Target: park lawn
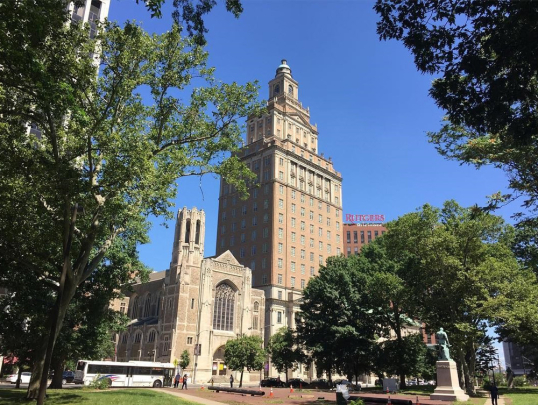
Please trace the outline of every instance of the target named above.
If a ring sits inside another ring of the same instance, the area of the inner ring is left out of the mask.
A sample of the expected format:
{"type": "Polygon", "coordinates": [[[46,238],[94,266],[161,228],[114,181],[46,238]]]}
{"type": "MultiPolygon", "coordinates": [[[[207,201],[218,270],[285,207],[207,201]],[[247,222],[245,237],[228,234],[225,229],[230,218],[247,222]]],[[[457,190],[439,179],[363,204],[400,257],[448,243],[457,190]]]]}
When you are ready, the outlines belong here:
{"type": "Polygon", "coordinates": [[[501,397],[510,398],[512,402],[512,405],[538,405],[538,388],[526,387],[524,388],[515,388],[511,390],[500,390],[501,397]]]}
{"type": "MultiPolygon", "coordinates": [[[[83,405],[99,405],[103,404],[112,405],[197,405],[197,403],[181,399],[168,394],[158,392],[151,389],[114,389],[103,391],[97,391],[82,389],[69,389],[55,390],[47,389],[48,399],[45,401],[46,405],[68,405],[72,404],[83,405]]],[[[25,399],[26,390],[4,389],[0,389],[0,405],[29,404],[25,399]]]]}

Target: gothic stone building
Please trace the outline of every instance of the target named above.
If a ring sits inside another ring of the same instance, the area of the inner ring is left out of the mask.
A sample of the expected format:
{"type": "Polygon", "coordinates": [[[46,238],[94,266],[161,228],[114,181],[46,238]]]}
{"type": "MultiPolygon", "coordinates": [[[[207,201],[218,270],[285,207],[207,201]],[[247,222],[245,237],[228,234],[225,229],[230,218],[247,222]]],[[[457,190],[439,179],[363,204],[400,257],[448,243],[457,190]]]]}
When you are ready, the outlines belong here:
{"type": "MultiPolygon", "coordinates": [[[[152,273],[148,282],[134,285],[132,291],[126,293],[126,297],[113,303],[114,308],[128,314],[131,320],[128,330],[117,337],[116,357],[118,361],[137,360],[171,362],[179,358],[184,350],[188,351],[191,361],[186,370],[192,381],[199,383],[208,382],[213,378],[215,382],[230,378],[224,362],[224,346],[228,340],[243,335],[256,335],[262,337],[265,302],[263,291],[252,288],[252,275],[250,269],[240,264],[228,250],[215,257],[204,258],[205,214],[203,210],[182,208],[178,213],[170,269],[159,273],[152,273]]],[[[245,373],[244,380],[259,381],[260,372],[245,373]]]]}

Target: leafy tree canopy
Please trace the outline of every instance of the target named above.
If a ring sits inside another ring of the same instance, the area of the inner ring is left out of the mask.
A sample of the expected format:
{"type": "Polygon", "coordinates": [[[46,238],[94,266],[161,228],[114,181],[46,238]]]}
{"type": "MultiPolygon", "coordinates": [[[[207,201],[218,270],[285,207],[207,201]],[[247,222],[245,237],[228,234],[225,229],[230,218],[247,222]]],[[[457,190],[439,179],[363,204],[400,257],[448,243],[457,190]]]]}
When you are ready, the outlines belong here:
{"type": "Polygon", "coordinates": [[[283,327],[272,336],[271,337],[267,348],[267,352],[271,357],[272,364],[279,373],[285,373],[287,382],[288,370],[293,369],[297,363],[302,362],[305,357],[301,349],[297,344],[297,340],[294,331],[287,327],[283,327]]]}
{"type": "Polygon", "coordinates": [[[265,359],[265,353],[262,347],[263,346],[263,342],[261,338],[257,336],[249,336],[243,335],[243,336],[227,341],[225,347],[224,360],[229,369],[241,372],[239,387],[242,386],[243,373],[246,368],[248,371],[255,370],[261,370],[263,367],[265,359]]]}

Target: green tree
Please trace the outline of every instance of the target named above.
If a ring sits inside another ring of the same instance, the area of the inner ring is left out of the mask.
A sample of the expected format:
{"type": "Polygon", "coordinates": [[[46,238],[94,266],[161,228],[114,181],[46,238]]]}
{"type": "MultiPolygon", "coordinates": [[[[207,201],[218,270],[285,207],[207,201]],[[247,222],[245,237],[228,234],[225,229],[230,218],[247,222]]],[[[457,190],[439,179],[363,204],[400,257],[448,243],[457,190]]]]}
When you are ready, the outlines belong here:
{"type": "Polygon", "coordinates": [[[225,346],[224,361],[228,368],[235,371],[240,371],[240,378],[239,387],[242,387],[243,374],[245,369],[249,371],[261,370],[263,367],[265,359],[265,353],[263,349],[263,342],[261,338],[257,336],[247,336],[243,335],[243,336],[227,341],[225,346]]]}
{"type": "MultiPolygon", "coordinates": [[[[121,260],[109,254],[113,246],[127,249],[147,241],[148,215],[171,217],[171,200],[177,193],[177,178],[216,172],[241,192],[246,193],[245,181],[253,176],[237,158],[228,154],[239,150],[241,140],[239,119],[258,112],[256,85],[221,84],[213,78],[213,69],[206,66],[207,54],[190,39],[181,38],[177,25],[163,35],[149,35],[131,22],[122,28],[112,23],[102,28],[95,40],[89,37],[87,27],[68,24],[65,3],[54,0],[46,0],[38,4],[22,1],[4,7],[0,27],[0,110],[3,119],[0,128],[0,152],[7,157],[0,162],[0,195],[4,202],[0,214],[0,245],[6,253],[1,255],[0,266],[8,289],[12,288],[12,281],[21,271],[31,273],[50,287],[56,301],[46,320],[46,331],[36,348],[35,363],[27,398],[38,398],[39,405],[44,402],[46,375],[55,342],[72,299],[80,285],[90,278],[102,261],[121,260]],[[29,132],[26,123],[33,123],[34,129],[29,132]],[[101,75],[96,77],[96,63],[101,75]]],[[[122,272],[133,272],[139,265],[137,258],[123,255],[122,272]]]]}
{"type": "Polygon", "coordinates": [[[341,257],[329,257],[325,266],[320,266],[319,276],[311,278],[303,293],[303,301],[296,316],[298,339],[316,363],[316,368],[326,370],[331,380],[330,373],[335,370],[350,376],[357,376],[362,373],[371,371],[374,366],[372,362],[374,356],[370,355],[375,344],[380,327],[376,314],[371,309],[367,287],[369,278],[366,268],[360,266],[364,263],[354,256],[349,258],[341,257]]]}
{"type": "Polygon", "coordinates": [[[267,348],[267,352],[271,358],[271,361],[273,365],[279,373],[285,373],[286,377],[286,383],[288,380],[288,370],[293,369],[297,363],[303,362],[305,357],[302,350],[297,344],[297,340],[294,331],[287,327],[281,327],[270,339],[267,348]]]}
{"type": "Polygon", "coordinates": [[[517,292],[515,286],[523,284],[536,285],[536,278],[532,273],[521,270],[511,250],[513,231],[501,218],[484,212],[476,208],[463,208],[453,201],[447,201],[441,210],[425,205],[416,213],[407,214],[388,224],[385,245],[390,257],[406,254],[407,258],[406,283],[415,297],[418,316],[431,331],[443,326],[449,335],[452,346],[451,354],[463,371],[462,379],[468,392],[474,393],[474,373],[476,361],[476,352],[484,338],[489,321],[493,324],[500,322],[503,315],[508,316],[516,302],[520,305],[527,302],[526,298],[517,292]]]}
{"type": "MultiPolygon", "coordinates": [[[[530,1],[495,0],[491,1],[455,0],[442,1],[378,0],[374,8],[381,17],[376,29],[382,39],[395,39],[400,41],[413,53],[418,71],[436,75],[429,93],[438,106],[446,111],[445,123],[439,131],[427,134],[442,156],[479,167],[489,164],[508,173],[509,186],[514,192],[504,195],[496,193],[491,196],[490,209],[516,199],[523,200],[522,205],[533,219],[538,209],[538,174],[535,163],[538,159],[538,69],[536,63],[537,46],[535,26],[538,19],[538,3],[530,1]]],[[[534,252],[534,268],[536,271],[536,233],[527,234],[522,231],[518,244],[520,253],[534,252]]]]}
{"type": "Polygon", "coordinates": [[[182,370],[186,369],[189,366],[190,362],[190,356],[187,350],[184,350],[181,355],[180,358],[179,363],[178,363],[182,370]]]}

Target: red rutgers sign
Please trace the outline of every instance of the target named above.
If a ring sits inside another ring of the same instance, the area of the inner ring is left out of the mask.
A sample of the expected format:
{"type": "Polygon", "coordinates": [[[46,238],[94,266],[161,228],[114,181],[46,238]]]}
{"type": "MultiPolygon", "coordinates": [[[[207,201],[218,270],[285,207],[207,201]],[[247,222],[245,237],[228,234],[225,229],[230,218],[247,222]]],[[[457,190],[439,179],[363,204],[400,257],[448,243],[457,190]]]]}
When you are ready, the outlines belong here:
{"type": "Polygon", "coordinates": [[[370,215],[362,215],[346,214],[345,217],[345,221],[348,222],[384,222],[385,220],[385,215],[374,214],[370,215]]]}

